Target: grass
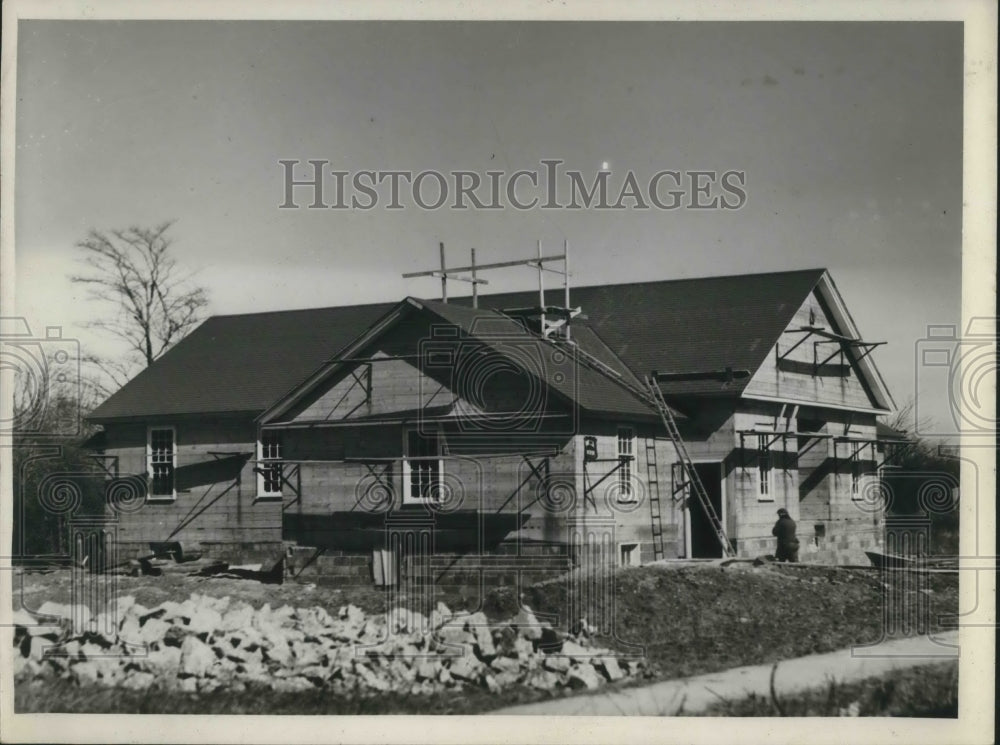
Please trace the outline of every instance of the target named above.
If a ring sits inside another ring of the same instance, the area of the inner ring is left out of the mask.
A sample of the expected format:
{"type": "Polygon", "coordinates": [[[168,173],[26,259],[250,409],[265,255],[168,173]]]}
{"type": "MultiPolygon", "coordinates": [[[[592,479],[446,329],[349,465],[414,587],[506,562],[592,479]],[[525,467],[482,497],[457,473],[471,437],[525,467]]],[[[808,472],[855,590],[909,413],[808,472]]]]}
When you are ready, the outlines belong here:
{"type": "MultiPolygon", "coordinates": [[[[770,564],[758,568],[735,563],[727,568],[708,566],[665,569],[655,566],[623,570],[617,576],[614,602],[617,640],[601,640],[625,650],[629,643],[641,645],[657,679],[672,679],[745,665],[767,663],[880,640],[883,626],[883,575],[874,569],[866,570],[770,564]]],[[[956,575],[928,575],[927,606],[933,631],[945,628],[939,616],[956,613],[958,584],[956,575]]],[[[558,612],[565,602],[565,584],[549,582],[533,586],[524,593],[524,602],[538,612],[558,612]]],[[[497,593],[492,600],[500,606],[495,612],[502,615],[516,605],[512,592],[497,593]]]]}
{"type": "Polygon", "coordinates": [[[362,715],[389,714],[463,714],[487,712],[497,706],[531,702],[546,697],[544,693],[529,689],[505,691],[501,700],[494,694],[478,689],[424,696],[403,695],[390,692],[350,698],[336,698],[323,689],[301,692],[275,692],[265,688],[249,688],[244,692],[215,691],[208,693],[185,693],[153,687],[143,691],[108,688],[82,688],[64,680],[48,680],[29,684],[19,683],[15,688],[15,710],[19,712],[167,714],[362,715]]]}
{"type": "MultiPolygon", "coordinates": [[[[716,671],[743,665],[767,663],[879,640],[882,632],[883,575],[874,570],[854,570],[825,567],[735,564],[728,566],[650,566],[617,571],[613,603],[616,636],[595,638],[595,643],[625,651],[641,650],[647,663],[647,675],[630,686],[716,671]]],[[[496,694],[472,688],[428,696],[382,695],[339,700],[326,691],[281,694],[269,691],[217,692],[196,695],[156,690],[141,692],[78,687],[62,682],[40,686],[18,683],[15,704],[18,711],[166,713],[372,714],[379,713],[474,713],[563,695],[515,687],[496,694]]],[[[254,605],[324,606],[332,612],[349,601],[369,612],[382,612],[390,598],[376,588],[323,588],[289,584],[277,586],[237,580],[192,580],[179,577],[120,578],[119,593],[131,594],[148,607],[167,599],[182,600],[193,592],[241,599],[254,605]]],[[[509,619],[519,608],[514,590],[502,588],[487,592],[443,588],[438,596],[453,608],[483,609],[492,620],[509,619]]],[[[926,590],[932,630],[944,628],[938,616],[957,613],[957,576],[930,574],[926,590]]],[[[566,605],[567,583],[551,581],[525,588],[522,601],[539,613],[559,614],[566,605]]],[[[69,584],[64,572],[36,576],[25,586],[24,603],[34,608],[44,599],[68,601],[69,584]]],[[[560,626],[569,626],[575,619],[559,618],[560,626]]]]}
{"type": "Polygon", "coordinates": [[[767,697],[754,695],[738,700],[721,702],[698,714],[702,716],[772,717],[777,716],[821,716],[825,717],[857,716],[958,718],[958,662],[947,662],[895,671],[883,677],[877,677],[849,683],[828,682],[825,686],[793,695],[767,697]]]}

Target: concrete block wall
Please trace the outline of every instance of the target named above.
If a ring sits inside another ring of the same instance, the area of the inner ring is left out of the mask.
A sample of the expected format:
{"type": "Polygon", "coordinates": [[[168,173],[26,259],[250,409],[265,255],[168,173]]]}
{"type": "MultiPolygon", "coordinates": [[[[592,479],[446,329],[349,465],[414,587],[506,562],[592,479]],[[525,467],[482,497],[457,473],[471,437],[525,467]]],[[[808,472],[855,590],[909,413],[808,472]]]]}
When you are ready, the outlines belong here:
{"type": "MultiPolygon", "coordinates": [[[[869,501],[876,487],[877,463],[866,464],[856,493],[852,493],[850,466],[845,457],[850,452],[846,444],[838,444],[840,460],[835,460],[833,439],[796,437],[776,443],[772,469],[773,501],[761,500],[756,491],[756,454],[751,451],[745,452],[746,470],[737,480],[737,492],[740,496],[741,524],[733,536],[739,554],[746,556],[773,554],[777,544],[771,533],[778,507],[785,507],[797,524],[797,534],[800,541],[800,560],[827,563],[868,563],[863,550],[878,550],[883,544],[883,516],[869,501]],[[808,447],[806,467],[801,474],[796,465],[799,446],[808,447]],[[786,473],[779,468],[778,458],[783,458],[790,465],[786,473]]],[[[821,421],[824,425],[815,432],[831,436],[849,435],[860,438],[875,438],[875,416],[804,406],[799,411],[799,420],[821,421]]],[[[748,429],[780,411],[776,405],[748,403],[737,415],[738,429],[748,429]]],[[[864,454],[869,459],[870,447],[864,454]]]]}
{"type": "MultiPolygon", "coordinates": [[[[865,562],[864,550],[882,546],[882,518],[863,499],[874,488],[875,466],[863,476],[858,494],[852,494],[848,463],[810,484],[804,496],[798,466],[799,442],[796,420],[787,422],[793,435],[775,440],[772,444],[769,494],[760,494],[757,455],[758,444],[755,436],[739,437],[740,430],[773,428],[782,405],[765,402],[741,401],[735,413],[727,402],[700,402],[695,419],[683,422],[681,432],[693,462],[720,462],[724,476],[723,493],[727,534],[740,556],[757,556],[775,553],[776,544],[771,532],[780,507],[786,508],[798,524],[801,560],[848,563],[865,562]]],[[[608,475],[615,467],[618,423],[598,420],[584,422],[585,429],[598,439],[598,462],[583,463],[583,434],[577,437],[577,466],[581,474],[581,493],[597,483],[577,513],[595,528],[600,525],[615,545],[638,543],[642,564],[653,560],[652,525],[648,501],[647,454],[644,438],[658,431],[654,425],[636,426],[636,450],[632,473],[636,491],[644,496],[640,505],[617,504],[615,498],[619,490],[617,474],[608,475]]],[[[671,500],[672,478],[679,475],[679,459],[672,443],[660,433],[655,445],[663,521],[665,558],[687,556],[685,528],[686,510],[683,500],[671,500]]],[[[827,409],[803,407],[801,415],[825,418],[824,432],[841,436],[846,430],[854,437],[874,437],[874,417],[827,409]]],[[[832,463],[832,440],[822,439],[819,447],[830,450],[832,463]]],[[[842,457],[848,452],[843,444],[839,446],[842,457]]]]}
{"type": "MultiPolygon", "coordinates": [[[[632,423],[601,419],[585,419],[582,426],[584,433],[577,437],[577,467],[580,474],[581,493],[589,491],[588,498],[582,502],[576,516],[587,523],[592,531],[603,530],[607,540],[614,544],[617,564],[633,560],[622,555],[622,547],[637,546],[641,564],[655,559],[650,499],[650,460],[655,458],[663,539],[663,558],[679,558],[687,555],[685,528],[687,506],[685,492],[674,493],[675,484],[682,478],[676,449],[658,421],[632,423]],[[622,500],[617,459],[617,437],[619,427],[631,427],[635,434],[635,450],[631,473],[634,501],[622,500]],[[583,460],[583,442],[586,434],[597,439],[597,461],[588,463],[583,460]]],[[[687,407],[697,416],[678,422],[690,455],[695,462],[722,462],[722,472],[729,474],[732,468],[733,443],[733,419],[730,407],[716,402],[701,402],[697,409],[687,407]]],[[[727,475],[724,496],[727,500],[731,489],[727,475]]]]}
{"type": "MultiPolygon", "coordinates": [[[[425,563],[402,558],[398,566],[398,582],[432,583],[443,586],[480,587],[490,588],[522,586],[563,574],[572,568],[573,560],[565,546],[554,544],[531,544],[518,547],[514,544],[506,544],[490,554],[461,554],[435,553],[425,563]]],[[[371,586],[374,580],[373,554],[290,545],[286,547],[285,574],[289,580],[335,586],[371,586]]]]}
{"type": "MultiPolygon", "coordinates": [[[[288,430],[283,433],[285,457],[291,462],[315,460],[300,464],[296,481],[301,484],[301,496],[285,493],[285,514],[305,521],[310,515],[323,516],[345,512],[367,512],[381,514],[388,509],[398,510],[405,507],[403,468],[403,428],[400,424],[307,430],[288,430]],[[347,457],[347,461],[321,461],[347,457]]],[[[571,439],[560,442],[555,438],[545,445],[533,444],[528,447],[539,454],[477,455],[477,449],[463,444],[461,433],[444,432],[450,453],[442,459],[445,512],[476,511],[490,514],[529,515],[527,522],[504,539],[542,540],[561,540],[565,507],[549,498],[549,492],[557,499],[563,494],[559,486],[564,474],[573,475],[575,441],[571,439]]],[[[508,444],[500,442],[478,446],[492,451],[508,444]]],[[[302,536],[302,542],[316,541],[317,536],[302,536]]]]}
{"type": "Polygon", "coordinates": [[[730,480],[733,485],[733,499],[729,501],[733,511],[730,536],[740,556],[753,556],[774,552],[774,539],[771,534],[779,508],[786,508],[794,520],[798,521],[799,499],[799,481],[796,461],[797,441],[795,437],[782,437],[771,442],[770,487],[767,494],[761,494],[758,462],[759,444],[756,435],[745,435],[741,440],[739,432],[743,430],[774,428],[774,416],[780,412],[780,405],[741,401],[740,410],[734,415],[735,427],[733,444],[737,454],[730,480]]]}
{"type": "Polygon", "coordinates": [[[281,501],[258,497],[256,475],[253,471],[256,441],[255,428],[251,420],[219,416],[107,425],[105,454],[118,457],[119,476],[135,475],[146,479],[147,426],[170,426],[174,427],[177,462],[175,473],[176,495],[174,499],[149,499],[137,510],[116,512],[118,521],[119,555],[122,560],[149,553],[149,543],[175,541],[201,548],[207,555],[239,561],[258,556],[269,556],[279,549],[281,540],[281,501]]]}

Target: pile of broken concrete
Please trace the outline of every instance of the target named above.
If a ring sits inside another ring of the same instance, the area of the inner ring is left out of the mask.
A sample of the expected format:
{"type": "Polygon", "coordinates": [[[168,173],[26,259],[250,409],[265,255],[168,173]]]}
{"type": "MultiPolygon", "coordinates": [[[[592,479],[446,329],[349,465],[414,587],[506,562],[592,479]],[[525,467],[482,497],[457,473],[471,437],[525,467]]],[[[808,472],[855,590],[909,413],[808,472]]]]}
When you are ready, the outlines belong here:
{"type": "Polygon", "coordinates": [[[332,615],[322,608],[263,607],[256,609],[244,602],[195,594],[182,603],[168,601],[148,609],[127,596],[117,599],[117,613],[90,618],[87,609],[47,602],[34,615],[22,610],[15,611],[15,675],[21,680],[60,677],[85,685],[103,685],[137,689],[154,687],[193,692],[261,687],[278,691],[303,691],[320,688],[337,693],[360,695],[392,691],[417,695],[472,686],[498,691],[511,686],[528,686],[545,690],[592,689],[642,673],[642,660],[621,658],[593,643],[593,630],[583,621],[575,635],[564,635],[524,607],[510,622],[491,625],[483,613],[453,612],[441,603],[428,616],[399,607],[382,614],[369,614],[350,604],[332,615]]]}

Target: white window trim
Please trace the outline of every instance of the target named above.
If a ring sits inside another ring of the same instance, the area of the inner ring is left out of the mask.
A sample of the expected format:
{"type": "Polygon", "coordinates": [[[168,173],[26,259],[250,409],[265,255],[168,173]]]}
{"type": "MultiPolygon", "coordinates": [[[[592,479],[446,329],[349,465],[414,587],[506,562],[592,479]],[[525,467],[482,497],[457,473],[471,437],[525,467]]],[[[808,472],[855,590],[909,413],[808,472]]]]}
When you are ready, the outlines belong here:
{"type": "MultiPolygon", "coordinates": [[[[411,482],[412,468],[408,459],[409,437],[412,432],[420,434],[420,430],[415,428],[404,428],[403,435],[402,480],[402,504],[433,504],[435,500],[431,498],[417,498],[411,496],[411,482]]],[[[438,483],[442,484],[444,480],[444,458],[440,454],[443,449],[441,446],[443,438],[443,434],[439,430],[435,432],[439,455],[438,462],[438,483]]]]}
{"type": "Polygon", "coordinates": [[[636,448],[637,444],[635,428],[627,426],[619,426],[616,431],[616,456],[619,463],[617,477],[619,487],[617,496],[618,502],[627,504],[638,502],[638,497],[633,482],[635,478],[635,466],[637,462],[636,448]],[[627,432],[631,453],[624,454],[620,448],[622,432],[627,432]],[[627,456],[627,466],[622,460],[627,456]],[[624,478],[626,474],[630,477],[628,481],[624,478]],[[627,487],[623,488],[626,483],[627,487]]]}
{"type": "Polygon", "coordinates": [[[754,469],[758,502],[775,502],[775,491],[774,466],[772,448],[767,445],[767,435],[758,435],[757,449],[754,469]],[[767,457],[767,491],[764,490],[764,472],[761,467],[761,461],[765,453],[767,457]]]}
{"type": "MultiPolygon", "coordinates": [[[[727,480],[725,472],[724,461],[717,458],[696,458],[691,460],[691,464],[718,464],[720,468],[720,509],[718,515],[721,523],[725,526],[728,519],[727,480]]],[[[692,558],[691,509],[684,506],[683,511],[684,535],[683,558],[692,558]]],[[[682,462],[675,462],[674,466],[676,466],[683,478],[687,477],[682,462]]],[[[693,489],[689,485],[684,491],[686,500],[693,497],[693,489]]]]}
{"type": "MultiPolygon", "coordinates": [[[[280,454],[278,458],[269,459],[265,460],[263,456],[263,436],[264,432],[262,429],[257,437],[256,448],[256,465],[258,470],[255,471],[257,488],[256,493],[256,498],[261,500],[274,499],[279,499],[284,496],[281,487],[276,491],[266,491],[264,485],[265,483],[264,474],[260,471],[265,463],[283,463],[283,458],[280,454]]],[[[279,441],[279,454],[282,446],[279,441]]]]}
{"type": "Polygon", "coordinates": [[[148,492],[146,501],[153,502],[172,502],[176,500],[177,491],[176,486],[176,478],[178,447],[176,427],[172,425],[149,425],[147,429],[146,458],[148,492]],[[152,435],[153,431],[170,431],[172,442],[172,490],[170,495],[153,495],[152,490],[153,477],[152,448],[152,435]]]}

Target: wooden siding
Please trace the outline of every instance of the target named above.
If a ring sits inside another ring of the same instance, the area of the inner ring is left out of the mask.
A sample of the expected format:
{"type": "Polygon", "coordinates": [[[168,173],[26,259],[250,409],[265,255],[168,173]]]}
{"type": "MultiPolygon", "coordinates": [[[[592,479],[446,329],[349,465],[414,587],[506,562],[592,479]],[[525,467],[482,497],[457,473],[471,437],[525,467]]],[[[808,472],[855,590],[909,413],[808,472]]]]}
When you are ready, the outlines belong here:
{"type": "Polygon", "coordinates": [[[836,349],[836,345],[814,335],[809,337],[782,360],[777,359],[802,339],[805,333],[791,333],[792,330],[807,326],[820,326],[839,334],[814,291],[798,310],[786,331],[754,374],[743,395],[747,397],[758,395],[811,404],[825,404],[870,409],[874,405],[858,376],[856,365],[843,366],[839,355],[826,364],[814,371],[814,362],[823,360],[836,349]],[[814,342],[824,342],[815,347],[814,342]]]}
{"type": "MultiPolygon", "coordinates": [[[[459,416],[470,417],[486,411],[497,413],[522,411],[531,415],[548,408],[547,393],[538,381],[512,369],[511,364],[479,343],[470,341],[457,342],[453,336],[438,337],[441,327],[432,323],[426,313],[418,313],[395,326],[354,356],[328,381],[281,418],[295,423],[340,421],[408,412],[414,416],[418,411],[454,408],[459,416]]],[[[518,423],[522,427],[536,427],[529,417],[518,423]]]]}

